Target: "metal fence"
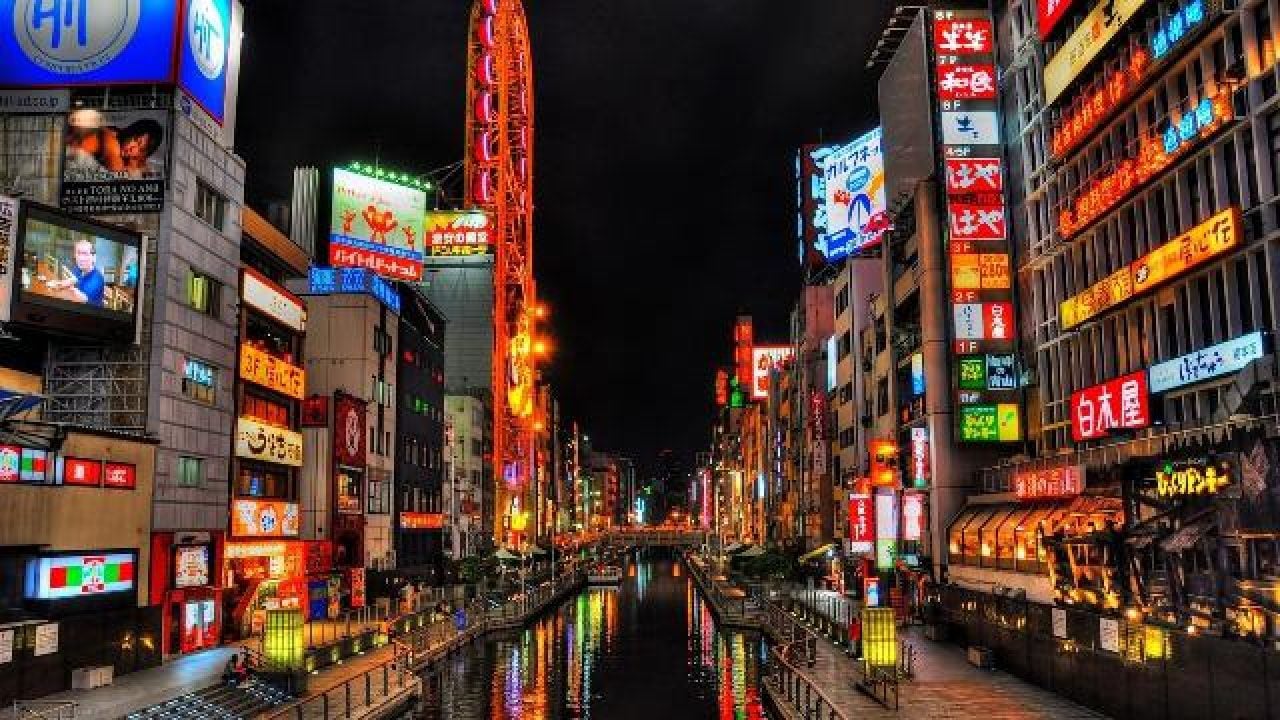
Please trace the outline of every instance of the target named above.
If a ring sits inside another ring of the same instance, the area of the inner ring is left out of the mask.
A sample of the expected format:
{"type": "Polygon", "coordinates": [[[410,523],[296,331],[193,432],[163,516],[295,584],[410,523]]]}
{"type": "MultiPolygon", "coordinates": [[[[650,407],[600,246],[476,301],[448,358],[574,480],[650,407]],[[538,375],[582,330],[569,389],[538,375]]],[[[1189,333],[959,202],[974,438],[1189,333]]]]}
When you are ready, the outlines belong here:
{"type": "Polygon", "coordinates": [[[812,668],[816,663],[818,638],[814,632],[796,620],[787,610],[774,603],[765,603],[763,621],[765,627],[777,640],[764,666],[763,679],[767,685],[775,702],[788,705],[804,718],[818,720],[846,720],[846,716],[819,684],[812,682],[801,668],[812,668]]]}
{"type": "Polygon", "coordinates": [[[943,605],[949,631],[957,643],[989,647],[997,667],[1119,720],[1280,720],[1280,653],[1239,640],[1200,635],[1075,608],[1061,608],[949,586],[943,590],[943,605]]]}
{"type": "Polygon", "coordinates": [[[421,683],[415,674],[406,667],[401,658],[396,657],[354,677],[335,684],[299,703],[264,716],[268,720],[324,720],[355,717],[386,702],[389,698],[421,683]]]}

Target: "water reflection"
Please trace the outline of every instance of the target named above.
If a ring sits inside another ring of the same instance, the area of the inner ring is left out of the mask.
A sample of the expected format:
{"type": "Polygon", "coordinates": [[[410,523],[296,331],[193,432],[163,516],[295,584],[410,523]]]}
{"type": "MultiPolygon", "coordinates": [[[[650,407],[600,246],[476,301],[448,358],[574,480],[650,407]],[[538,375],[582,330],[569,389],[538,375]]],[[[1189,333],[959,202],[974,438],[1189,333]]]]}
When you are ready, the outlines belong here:
{"type": "Polygon", "coordinates": [[[765,646],[756,635],[718,630],[708,606],[674,559],[658,556],[629,561],[620,588],[587,588],[518,634],[491,638],[458,655],[428,681],[427,718],[467,720],[617,719],[676,720],[683,718],[719,718],[737,720],[765,718],[757,682],[765,646]]]}

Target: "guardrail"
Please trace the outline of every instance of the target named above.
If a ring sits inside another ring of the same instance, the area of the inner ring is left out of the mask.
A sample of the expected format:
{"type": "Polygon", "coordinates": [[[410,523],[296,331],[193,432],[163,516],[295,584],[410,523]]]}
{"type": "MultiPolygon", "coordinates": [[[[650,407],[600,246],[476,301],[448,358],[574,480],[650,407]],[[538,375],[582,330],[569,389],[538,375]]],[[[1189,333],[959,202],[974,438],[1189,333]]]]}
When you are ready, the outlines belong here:
{"type": "Polygon", "coordinates": [[[828,694],[801,670],[800,665],[811,668],[816,664],[818,639],[816,633],[801,623],[787,610],[773,602],[765,602],[764,624],[777,641],[764,666],[764,681],[774,693],[775,702],[787,703],[805,719],[849,720],[828,694]]]}
{"type": "Polygon", "coordinates": [[[266,720],[324,720],[353,717],[353,711],[368,710],[390,697],[420,683],[416,675],[403,664],[398,656],[352,678],[334,684],[322,691],[296,704],[262,716],[266,720]]]}

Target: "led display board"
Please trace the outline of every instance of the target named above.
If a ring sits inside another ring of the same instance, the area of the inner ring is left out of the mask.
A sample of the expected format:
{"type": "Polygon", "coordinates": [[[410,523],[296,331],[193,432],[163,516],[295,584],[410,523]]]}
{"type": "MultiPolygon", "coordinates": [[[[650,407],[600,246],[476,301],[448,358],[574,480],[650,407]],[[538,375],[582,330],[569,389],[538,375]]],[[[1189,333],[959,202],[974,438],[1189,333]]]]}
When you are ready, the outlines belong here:
{"type": "Polygon", "coordinates": [[[1148,427],[1151,423],[1151,414],[1147,372],[1143,370],[1073,392],[1070,401],[1072,436],[1077,442],[1106,437],[1114,430],[1132,430],[1148,427]]]}
{"type": "Polygon", "coordinates": [[[1146,4],[1147,0],[1104,0],[1096,3],[1093,9],[1045,65],[1043,76],[1045,101],[1046,105],[1051,105],[1070,85],[1074,80],[1107,45],[1139,10],[1146,4]]]}
{"type": "Polygon", "coordinates": [[[1240,209],[1234,206],[1216,214],[1197,226],[1173,239],[1060,304],[1060,327],[1065,330],[1072,328],[1104,311],[1152,289],[1238,246],[1243,241],[1243,223],[1240,209]]]}
{"type": "Polygon", "coordinates": [[[224,117],[228,62],[231,36],[231,0],[186,0],[185,13],[180,31],[183,39],[178,72],[179,86],[212,118],[221,125],[224,117]]]}
{"type": "Polygon", "coordinates": [[[136,83],[165,83],[171,81],[178,2],[169,0],[0,0],[0,86],[49,86],[106,85],[136,83]]]}
{"type": "Polygon", "coordinates": [[[425,236],[426,190],[409,177],[374,169],[369,174],[336,167],[333,171],[333,190],[330,221],[330,237],[329,260],[332,266],[364,268],[391,279],[414,281],[421,279],[425,236]]]}
{"type": "Polygon", "coordinates": [[[496,241],[493,219],[489,214],[479,210],[453,210],[449,211],[427,211],[425,218],[426,244],[427,254],[431,256],[461,256],[489,254],[493,252],[493,246],[496,241]]]}
{"type": "Polygon", "coordinates": [[[941,176],[946,197],[944,209],[952,344],[951,390],[956,403],[956,436],[963,442],[1013,442],[1022,439],[1019,390],[1014,364],[1017,324],[1013,296],[1013,268],[1009,243],[1009,218],[1005,198],[1003,150],[1000,144],[999,100],[992,22],[984,10],[938,10],[933,13],[932,62],[941,176]]]}
{"type": "Polygon", "coordinates": [[[235,454],[239,457],[298,467],[302,466],[302,453],[303,439],[301,434],[292,430],[267,424],[247,417],[239,417],[237,421],[235,454]]]}
{"type": "Polygon", "coordinates": [[[1255,360],[1262,358],[1265,354],[1264,335],[1260,332],[1255,332],[1151,366],[1149,373],[1149,392],[1160,393],[1237,372],[1255,360]]]}
{"type": "Polygon", "coordinates": [[[299,529],[299,506],[295,503],[271,500],[235,499],[233,503],[231,518],[231,528],[233,536],[242,537],[296,537],[299,529]]]}
{"type": "Polygon", "coordinates": [[[819,251],[831,262],[876,245],[885,231],[890,228],[886,209],[884,163],[881,145],[881,129],[877,128],[845,145],[835,149],[822,160],[825,197],[826,230],[818,237],[819,251]]]}
{"type": "Polygon", "coordinates": [[[25,596],[30,599],[43,600],[61,600],[128,592],[135,589],[136,563],[136,552],[106,551],[36,557],[27,561],[25,591],[25,596]]]}
{"type": "Polygon", "coordinates": [[[124,230],[66,214],[34,203],[22,202],[19,217],[18,267],[11,313],[12,322],[54,331],[76,338],[107,340],[133,340],[136,334],[136,314],[142,295],[140,278],[144,276],[144,253],[140,252],[141,237],[124,230]]]}
{"type": "Polygon", "coordinates": [[[752,373],[751,396],[754,400],[768,398],[770,374],[775,369],[781,369],[786,362],[792,358],[794,351],[790,346],[753,346],[751,350],[751,368],[752,373]]]}
{"type": "Polygon", "coordinates": [[[366,294],[374,297],[392,312],[398,315],[401,309],[401,300],[395,287],[372,271],[360,268],[311,267],[309,273],[309,292],[316,295],[337,294],[366,294]]]}

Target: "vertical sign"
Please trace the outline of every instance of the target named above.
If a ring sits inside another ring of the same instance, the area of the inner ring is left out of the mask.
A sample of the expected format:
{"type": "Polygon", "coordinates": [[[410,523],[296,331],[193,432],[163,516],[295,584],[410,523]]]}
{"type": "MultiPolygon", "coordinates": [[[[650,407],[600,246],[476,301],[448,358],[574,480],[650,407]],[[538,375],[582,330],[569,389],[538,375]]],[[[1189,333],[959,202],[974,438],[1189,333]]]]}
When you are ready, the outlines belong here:
{"type": "Polygon", "coordinates": [[[1005,202],[999,116],[999,96],[992,21],[983,10],[937,10],[933,16],[932,40],[935,94],[939,113],[943,187],[945,191],[946,239],[953,339],[953,391],[956,404],[957,437],[963,442],[1004,442],[1022,439],[1017,383],[1005,382],[1005,375],[1013,376],[1013,368],[1004,368],[1005,359],[1013,357],[1017,326],[1012,293],[1012,267],[1008,236],[1008,214],[1005,202]],[[997,368],[996,382],[989,382],[988,368],[997,368]]]}

